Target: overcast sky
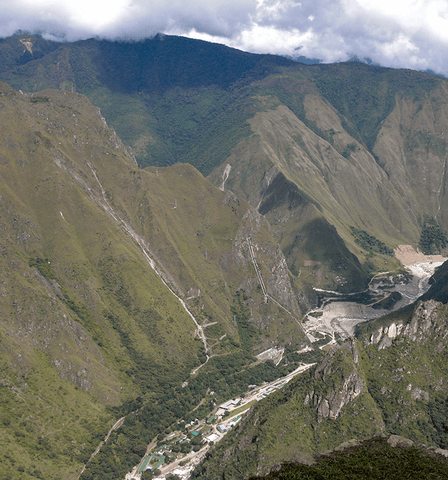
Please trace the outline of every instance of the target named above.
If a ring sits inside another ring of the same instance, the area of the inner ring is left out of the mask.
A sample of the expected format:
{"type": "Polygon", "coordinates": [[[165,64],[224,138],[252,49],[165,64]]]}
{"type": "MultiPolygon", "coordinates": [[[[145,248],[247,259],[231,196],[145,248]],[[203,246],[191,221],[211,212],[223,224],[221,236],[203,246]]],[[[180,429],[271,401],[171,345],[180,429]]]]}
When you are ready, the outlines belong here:
{"type": "Polygon", "coordinates": [[[185,0],[0,0],[0,37],[10,36],[18,30],[44,34],[45,38],[74,40],[92,37],[132,39],[147,38],[159,32],[187,36],[225,44],[245,51],[317,58],[325,62],[345,61],[356,56],[361,59],[368,58],[379,65],[432,71],[448,76],[448,0],[185,0]]]}

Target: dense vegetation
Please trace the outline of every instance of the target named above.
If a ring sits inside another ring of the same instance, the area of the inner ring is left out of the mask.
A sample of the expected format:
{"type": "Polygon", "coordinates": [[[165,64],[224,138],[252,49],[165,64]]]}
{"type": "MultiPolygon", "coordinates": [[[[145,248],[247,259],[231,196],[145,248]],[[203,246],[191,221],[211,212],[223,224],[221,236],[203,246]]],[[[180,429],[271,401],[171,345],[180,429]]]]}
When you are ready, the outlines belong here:
{"type": "MultiPolygon", "coordinates": [[[[236,298],[234,313],[239,329],[243,330],[240,337],[245,349],[240,355],[213,357],[201,369],[197,375],[189,380],[188,385],[166,387],[155,396],[140,397],[110,411],[117,417],[126,415],[124,425],[118,430],[113,432],[106,445],[89,465],[81,477],[86,480],[115,479],[131,470],[140,460],[136,449],[140,445],[148,445],[158,434],[167,433],[179,429],[181,424],[187,423],[196,418],[206,418],[215,406],[231,398],[235,398],[245,393],[250,385],[260,385],[264,382],[270,382],[291,372],[302,362],[316,361],[322,357],[322,353],[319,349],[299,355],[292,349],[286,349],[283,361],[276,367],[270,360],[264,363],[256,362],[250,364],[246,363],[254,359],[247,353],[251,343],[250,336],[256,332],[248,323],[249,313],[243,302],[243,295],[240,291],[236,298]]],[[[146,382],[147,389],[155,387],[148,375],[146,382]]],[[[187,453],[192,449],[191,445],[182,453],[187,453]]]]}
{"type": "MultiPolygon", "coordinates": [[[[112,411],[118,416],[126,413],[124,425],[112,434],[107,443],[91,463],[80,478],[88,480],[113,479],[123,476],[137,464],[143,455],[138,446],[148,444],[160,433],[167,433],[179,429],[180,420],[187,423],[196,418],[206,418],[215,406],[230,398],[234,398],[246,392],[249,385],[257,385],[275,380],[298,367],[297,360],[304,361],[302,357],[298,358],[294,352],[289,352],[283,364],[276,368],[272,362],[260,363],[252,367],[244,367],[244,358],[224,357],[212,359],[187,386],[169,388],[162,394],[158,395],[156,401],[146,401],[142,396],[112,411]],[[213,396],[209,395],[210,390],[214,392],[213,396]],[[207,400],[200,405],[202,399],[207,400]]],[[[188,453],[192,447],[190,446],[184,453],[188,453]]]]}
{"type": "Polygon", "coordinates": [[[448,235],[446,230],[439,225],[436,219],[428,215],[425,215],[419,243],[421,249],[426,255],[441,254],[448,244],[448,235]]]}
{"type": "Polygon", "coordinates": [[[351,62],[349,68],[342,68],[338,65],[317,65],[310,67],[309,71],[312,75],[317,87],[322,94],[341,114],[344,128],[357,140],[366,146],[368,150],[372,152],[381,123],[394,108],[397,93],[405,91],[407,96],[419,100],[423,98],[437,85],[438,81],[437,77],[432,77],[407,70],[395,70],[370,66],[356,62],[351,62]]]}
{"type": "Polygon", "coordinates": [[[365,231],[357,228],[353,226],[350,226],[352,234],[355,238],[355,242],[362,248],[370,252],[383,254],[392,257],[394,256],[394,250],[388,247],[382,242],[373,236],[369,234],[365,231]]]}
{"type": "MultiPolygon", "coordinates": [[[[47,56],[44,60],[45,76],[36,70],[37,62],[15,59],[16,64],[8,62],[3,78],[13,86],[25,90],[52,88],[74,89],[87,95],[98,106],[124,141],[134,147],[141,167],[151,165],[166,166],[178,162],[189,162],[206,174],[228,157],[232,148],[244,137],[251,133],[247,121],[255,112],[248,84],[276,71],[280,67],[295,63],[280,56],[251,54],[216,44],[173,36],[158,35],[154,38],[135,42],[87,40],[74,43],[49,43],[47,56]],[[57,62],[57,68],[52,67],[52,62],[57,62]]],[[[4,41],[0,48],[6,57],[12,48],[21,46],[16,36],[4,41]]],[[[40,37],[33,37],[31,42],[39,44],[40,37]]]]}
{"type": "MultiPolygon", "coordinates": [[[[422,447],[398,445],[393,447],[387,443],[387,438],[381,437],[375,437],[353,446],[347,446],[341,450],[337,450],[325,455],[316,456],[314,465],[307,465],[298,463],[284,465],[279,469],[262,478],[266,480],[343,480],[347,479],[360,480],[379,480],[399,478],[408,480],[421,479],[436,479],[441,480],[448,477],[448,462],[446,458],[422,447]]],[[[253,480],[259,477],[252,477],[253,480]]]]}
{"type": "Polygon", "coordinates": [[[0,38],[0,70],[1,72],[10,70],[18,66],[24,65],[30,61],[39,59],[57,49],[60,45],[58,42],[48,41],[37,35],[20,34],[15,37],[20,41],[16,42],[12,42],[7,38],[0,38]],[[27,42],[31,42],[31,48],[32,54],[25,46],[27,42]]]}

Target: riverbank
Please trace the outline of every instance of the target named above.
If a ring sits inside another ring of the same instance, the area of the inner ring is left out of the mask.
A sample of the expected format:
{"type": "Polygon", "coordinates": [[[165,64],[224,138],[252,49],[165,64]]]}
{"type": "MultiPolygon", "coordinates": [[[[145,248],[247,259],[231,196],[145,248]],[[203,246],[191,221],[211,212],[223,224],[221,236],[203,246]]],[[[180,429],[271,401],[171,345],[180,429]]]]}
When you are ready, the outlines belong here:
{"type": "MultiPolygon", "coordinates": [[[[412,277],[409,281],[401,281],[384,290],[384,297],[393,292],[400,292],[401,298],[392,309],[382,309],[374,308],[374,304],[366,304],[353,301],[347,295],[347,301],[340,301],[340,295],[335,292],[327,292],[329,296],[320,307],[309,312],[305,318],[304,326],[307,333],[319,332],[338,337],[343,339],[352,336],[357,324],[376,318],[409,305],[429,289],[429,280],[436,268],[448,259],[440,255],[426,255],[409,245],[399,245],[394,253],[412,277]],[[335,298],[330,298],[333,294],[335,298]]],[[[369,288],[377,294],[378,290],[372,282],[369,288]]],[[[387,276],[389,272],[385,272],[374,277],[387,276]]]]}

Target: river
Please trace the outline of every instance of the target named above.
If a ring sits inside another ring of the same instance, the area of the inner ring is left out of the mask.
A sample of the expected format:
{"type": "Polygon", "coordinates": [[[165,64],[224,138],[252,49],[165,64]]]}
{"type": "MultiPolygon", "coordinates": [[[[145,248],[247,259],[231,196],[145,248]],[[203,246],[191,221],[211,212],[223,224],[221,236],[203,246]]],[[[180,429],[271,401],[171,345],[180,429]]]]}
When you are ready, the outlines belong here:
{"type": "Polygon", "coordinates": [[[343,295],[339,293],[315,289],[319,297],[319,306],[307,313],[304,324],[305,329],[311,341],[319,337],[319,333],[342,339],[354,335],[355,326],[359,323],[379,317],[403,307],[411,303],[428,290],[429,286],[429,279],[437,268],[447,259],[439,256],[425,256],[419,252],[413,251],[414,255],[410,254],[409,246],[399,246],[408,248],[406,256],[399,257],[400,252],[396,255],[403,263],[408,273],[407,275],[392,274],[388,272],[384,272],[377,275],[372,279],[367,290],[349,295],[343,295]],[[386,308],[377,308],[389,302],[386,308]],[[401,295],[400,300],[392,301],[394,297],[398,299],[401,295]]]}

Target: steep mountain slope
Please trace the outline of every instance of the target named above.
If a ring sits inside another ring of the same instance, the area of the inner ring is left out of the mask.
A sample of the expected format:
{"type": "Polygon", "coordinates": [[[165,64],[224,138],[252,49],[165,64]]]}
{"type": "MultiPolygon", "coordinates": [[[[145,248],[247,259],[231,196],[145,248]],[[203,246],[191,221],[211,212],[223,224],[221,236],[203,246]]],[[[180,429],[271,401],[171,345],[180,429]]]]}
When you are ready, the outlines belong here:
{"type": "MultiPolygon", "coordinates": [[[[399,262],[356,242],[352,227],[367,233],[390,249],[400,244],[418,244],[424,220],[428,215],[446,229],[446,143],[448,86],[446,80],[418,72],[387,69],[355,63],[332,65],[301,65],[279,57],[249,54],[221,46],[184,38],[160,35],[141,42],[112,42],[93,40],[63,44],[44,56],[4,70],[1,77],[24,91],[47,87],[82,91],[98,106],[126,144],[131,146],[141,167],[187,162],[195,166],[218,187],[230,190],[266,216],[286,257],[288,266],[302,285],[310,283],[321,288],[350,292],[363,289],[373,272],[399,269],[399,262]],[[301,200],[297,205],[276,203],[276,188],[285,188],[284,180],[301,200]]],[[[0,50],[21,44],[21,37],[11,37],[0,44],[0,50]]],[[[30,37],[29,42],[39,44],[39,37],[30,37]]]]}
{"type": "Polygon", "coordinates": [[[207,376],[215,382],[218,395],[227,396],[223,379],[231,362],[235,372],[254,362],[254,355],[273,345],[299,347],[307,342],[298,322],[301,310],[295,297],[286,263],[265,219],[233,194],[217,190],[190,165],[139,170],[134,159],[86,96],[51,90],[24,95],[0,83],[0,180],[1,255],[0,348],[2,411],[2,475],[18,478],[76,478],[104,434],[120,416],[140,407],[142,420],[146,422],[143,432],[136,428],[119,431],[119,446],[113,436],[107,445],[117,450],[109,456],[109,478],[116,478],[141,459],[130,447],[147,443],[159,432],[200,403],[208,387],[207,376]],[[170,399],[160,414],[160,399],[165,395],[170,399]],[[261,291],[255,265],[262,276],[265,292],[261,291]],[[185,382],[196,382],[194,391],[185,386],[185,382]],[[280,303],[265,302],[264,294],[280,303]]]}
{"type": "MultiPolygon", "coordinates": [[[[353,70],[363,68],[364,89],[373,88],[377,72],[364,66],[342,65],[332,67],[333,72],[326,72],[323,66],[301,67],[300,74],[292,72],[287,75],[272,75],[259,83],[265,98],[266,109],[257,113],[250,122],[253,135],[240,143],[225,163],[209,176],[216,185],[225,185],[265,213],[271,224],[275,225],[290,267],[294,265],[295,272],[306,266],[305,260],[322,262],[318,252],[305,256],[294,247],[307,234],[315,219],[319,217],[334,226],[347,247],[358,257],[368,274],[367,260],[372,260],[377,268],[390,269],[390,259],[367,259],[370,252],[359,248],[350,232],[351,225],[366,232],[392,247],[399,243],[418,244],[424,214],[429,214],[446,228],[443,206],[445,202],[445,143],[447,86],[445,81],[427,77],[427,84],[415,73],[416,85],[398,88],[393,82],[413,75],[405,72],[385,72],[382,82],[393,100],[391,109],[369,109],[368,102],[362,103],[363,119],[382,114],[377,136],[363,130],[360,113],[355,115],[360,124],[357,128],[344,114],[350,109],[340,106],[341,96],[348,102],[363,96],[361,91],[348,92],[360,75],[351,75],[353,70]],[[271,200],[270,212],[266,212],[263,203],[271,185],[280,173],[297,188],[303,199],[299,208],[289,206],[289,216],[298,221],[297,227],[293,229],[282,207],[271,200]],[[339,91],[338,101],[324,89],[331,73],[346,74],[346,88],[339,91]]],[[[360,267],[350,261],[349,275],[329,266],[333,278],[329,285],[314,283],[324,288],[340,284],[354,291],[354,272],[360,267]],[[342,275],[345,281],[336,280],[342,275]]]]}
{"type": "MultiPolygon", "coordinates": [[[[307,343],[297,319],[314,298],[309,286],[348,292],[363,290],[374,272],[399,270],[401,264],[387,253],[398,244],[417,244],[427,218],[446,229],[446,143],[448,86],[446,80],[424,74],[350,64],[303,66],[277,57],[252,55],[208,43],[160,35],[153,39],[134,43],[91,40],[59,45],[34,37],[11,37],[0,42],[0,53],[5,60],[1,76],[26,93],[20,94],[1,84],[0,139],[2,258],[1,337],[2,393],[6,407],[1,416],[6,475],[37,476],[75,478],[106,431],[119,417],[127,417],[96,458],[89,462],[82,478],[118,478],[138,462],[147,443],[182,417],[205,410],[206,391],[217,391],[217,400],[231,397],[273,367],[256,363],[254,355],[271,346],[285,346],[291,354],[307,343]],[[72,91],[85,93],[133,150],[128,150],[85,97],[72,91]],[[61,90],[29,93],[52,86],[61,90]]],[[[236,478],[267,471],[274,463],[305,457],[353,437],[388,432],[443,446],[447,371],[444,360],[446,317],[444,272],[422,304],[360,327],[359,339],[335,350],[311,372],[259,406],[235,434],[237,445],[229,436],[199,472],[205,478],[225,474],[236,478]]]]}
{"type": "Polygon", "coordinates": [[[57,42],[48,41],[37,35],[30,35],[22,33],[9,38],[4,38],[0,39],[0,72],[6,72],[31,61],[39,59],[50,53],[61,45],[57,42]]]}
{"type": "MultiPolygon", "coordinates": [[[[245,88],[253,79],[262,78],[279,67],[295,63],[284,58],[270,55],[254,55],[216,44],[173,36],[158,35],[152,39],[136,42],[117,42],[90,40],[60,44],[59,48],[42,58],[3,72],[1,78],[17,89],[33,91],[49,88],[75,90],[84,93],[99,107],[123,140],[135,149],[140,166],[155,165],[169,165],[179,161],[192,163],[203,172],[211,169],[213,164],[223,162],[231,148],[248,131],[241,126],[254,110],[246,98],[245,88]]],[[[20,43],[21,38],[16,36],[4,41],[9,50],[20,43]]],[[[30,37],[30,43],[39,42],[39,37],[30,37]]]]}
{"type": "MultiPolygon", "coordinates": [[[[357,339],[333,348],[322,362],[277,393],[257,405],[224,441],[217,445],[206,460],[196,470],[193,477],[206,479],[223,478],[241,479],[266,472],[278,463],[295,461],[308,462],[311,456],[320,451],[332,448],[353,438],[360,440],[377,433],[401,435],[416,442],[443,448],[448,446],[446,431],[446,399],[448,390],[447,375],[447,305],[430,298],[430,293],[425,301],[421,301],[397,315],[360,325],[357,339]]],[[[439,276],[438,287],[432,286],[432,291],[436,296],[446,284],[443,276],[439,276]]]]}

